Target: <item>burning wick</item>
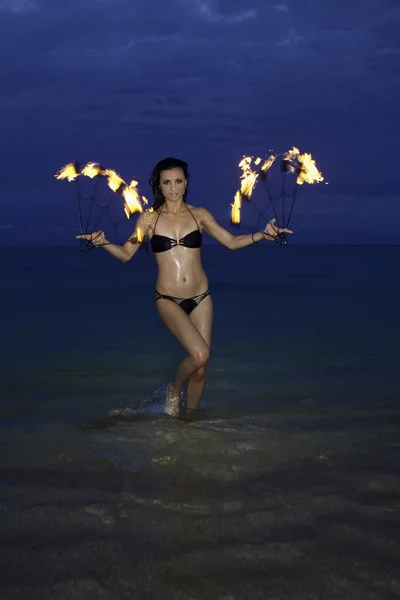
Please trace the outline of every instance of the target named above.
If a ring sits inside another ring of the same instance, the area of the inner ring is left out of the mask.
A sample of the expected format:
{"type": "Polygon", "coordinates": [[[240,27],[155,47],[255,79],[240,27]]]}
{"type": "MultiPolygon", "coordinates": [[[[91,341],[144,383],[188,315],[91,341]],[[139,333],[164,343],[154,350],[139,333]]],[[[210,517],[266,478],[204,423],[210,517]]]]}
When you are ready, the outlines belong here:
{"type": "MultiPolygon", "coordinates": [[[[257,171],[253,167],[258,167],[262,162],[261,157],[244,156],[238,165],[242,172],[240,179],[241,183],[240,188],[236,193],[234,197],[234,201],[231,205],[231,223],[236,225],[241,223],[241,216],[242,198],[250,199],[252,195],[259,177],[265,182],[268,178],[269,171],[279,155],[271,153],[264,161],[261,167],[257,171]]],[[[312,184],[324,181],[322,174],[317,168],[315,162],[312,158],[311,154],[301,154],[298,148],[294,147],[284,154],[281,163],[281,171],[284,173],[293,173],[297,175],[296,180],[296,185],[301,185],[305,183],[312,184]]],[[[261,215],[265,212],[255,203],[261,215]]]]}

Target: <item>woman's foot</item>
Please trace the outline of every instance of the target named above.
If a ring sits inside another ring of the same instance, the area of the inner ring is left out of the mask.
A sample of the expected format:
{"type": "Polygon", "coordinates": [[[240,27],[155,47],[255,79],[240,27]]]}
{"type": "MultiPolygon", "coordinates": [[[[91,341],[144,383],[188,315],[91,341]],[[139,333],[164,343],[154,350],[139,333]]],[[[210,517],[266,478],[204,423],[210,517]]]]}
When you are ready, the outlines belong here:
{"type": "Polygon", "coordinates": [[[176,391],[172,383],[169,383],[166,389],[166,401],[164,409],[164,413],[170,416],[175,417],[179,417],[179,399],[180,401],[179,395],[176,391]]]}
{"type": "Polygon", "coordinates": [[[198,410],[185,407],[180,414],[180,418],[185,421],[190,421],[194,420],[197,416],[197,411],[198,410]]]}

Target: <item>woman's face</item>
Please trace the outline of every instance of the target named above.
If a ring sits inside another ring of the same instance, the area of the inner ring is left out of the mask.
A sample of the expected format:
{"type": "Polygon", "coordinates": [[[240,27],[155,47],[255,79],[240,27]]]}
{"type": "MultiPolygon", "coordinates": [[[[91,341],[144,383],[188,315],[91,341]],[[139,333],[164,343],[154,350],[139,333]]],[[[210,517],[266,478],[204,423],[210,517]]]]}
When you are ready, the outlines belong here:
{"type": "Polygon", "coordinates": [[[160,175],[160,187],[163,195],[166,200],[173,202],[175,202],[182,199],[185,192],[186,186],[186,181],[183,170],[180,168],[175,168],[162,171],[160,175]]]}

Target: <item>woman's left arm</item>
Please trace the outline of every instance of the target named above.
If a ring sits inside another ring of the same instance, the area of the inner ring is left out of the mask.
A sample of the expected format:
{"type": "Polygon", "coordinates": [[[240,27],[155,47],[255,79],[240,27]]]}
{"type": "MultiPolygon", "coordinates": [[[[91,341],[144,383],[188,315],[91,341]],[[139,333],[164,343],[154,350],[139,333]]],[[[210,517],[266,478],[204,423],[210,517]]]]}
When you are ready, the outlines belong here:
{"type": "Polygon", "coordinates": [[[201,211],[201,215],[200,220],[206,232],[217,241],[231,250],[237,250],[257,243],[265,239],[273,241],[282,233],[293,233],[291,230],[283,228],[279,228],[275,226],[275,218],[267,224],[264,230],[249,234],[235,236],[225,229],[221,227],[211,213],[207,210],[202,208],[199,212],[201,211]]]}

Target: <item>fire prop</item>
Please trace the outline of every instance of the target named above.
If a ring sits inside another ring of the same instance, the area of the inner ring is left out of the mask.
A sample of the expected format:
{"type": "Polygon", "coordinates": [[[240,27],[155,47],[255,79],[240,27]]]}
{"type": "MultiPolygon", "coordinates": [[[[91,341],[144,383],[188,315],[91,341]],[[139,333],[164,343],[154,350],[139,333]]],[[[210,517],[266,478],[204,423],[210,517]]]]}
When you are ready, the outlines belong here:
{"type": "MultiPolygon", "coordinates": [[[[99,163],[89,162],[82,169],[77,161],[66,165],[55,174],[56,179],[75,182],[76,198],[76,203],[79,221],[80,233],[91,233],[97,229],[101,220],[105,217],[114,228],[115,236],[118,240],[118,226],[122,220],[129,219],[135,213],[141,213],[148,202],[144,196],[140,196],[137,187],[139,182],[132,180],[128,185],[113,169],[104,169],[99,163]],[[105,202],[99,202],[96,196],[101,179],[106,179],[109,192],[105,202]],[[87,177],[93,180],[90,195],[84,196],[79,183],[79,177],[87,177]],[[112,208],[110,201],[114,194],[120,194],[125,201],[112,208]],[[121,207],[125,215],[114,216],[113,212],[119,213],[121,207]],[[92,214],[95,206],[97,210],[97,215],[92,214]]],[[[91,250],[95,247],[92,242],[87,240],[81,240],[80,251],[91,250]]]]}
{"type": "MultiPolygon", "coordinates": [[[[268,205],[263,210],[256,201],[251,200],[252,205],[258,210],[258,220],[251,228],[255,230],[259,224],[267,219],[267,214],[270,207],[276,220],[275,226],[288,229],[299,186],[305,183],[312,184],[324,181],[322,174],[317,168],[311,154],[301,154],[298,148],[294,147],[282,155],[281,162],[281,171],[283,175],[283,181],[280,193],[274,197],[269,186],[269,173],[272,166],[278,158],[278,154],[271,154],[263,161],[260,157],[244,156],[238,165],[242,172],[240,178],[241,184],[234,197],[234,201],[231,205],[231,224],[236,225],[243,223],[250,226],[241,219],[242,202],[244,198],[249,203],[259,178],[266,183],[268,198],[268,205]],[[288,191],[287,175],[294,174],[296,178],[295,185],[292,191],[288,191]]],[[[283,233],[278,235],[276,241],[281,245],[287,245],[287,234],[283,233]]]]}

